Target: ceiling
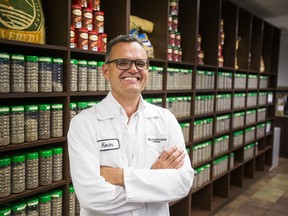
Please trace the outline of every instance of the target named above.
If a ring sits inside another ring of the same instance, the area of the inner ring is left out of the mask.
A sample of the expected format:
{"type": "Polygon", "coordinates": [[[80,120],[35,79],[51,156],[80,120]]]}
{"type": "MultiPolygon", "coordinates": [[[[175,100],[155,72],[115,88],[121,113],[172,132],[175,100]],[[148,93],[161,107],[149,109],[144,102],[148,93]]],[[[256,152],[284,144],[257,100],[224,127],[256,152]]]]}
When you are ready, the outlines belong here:
{"type": "Polygon", "coordinates": [[[269,23],[277,27],[286,32],[288,32],[288,0],[229,0],[237,5],[255,15],[263,19],[269,23]]]}

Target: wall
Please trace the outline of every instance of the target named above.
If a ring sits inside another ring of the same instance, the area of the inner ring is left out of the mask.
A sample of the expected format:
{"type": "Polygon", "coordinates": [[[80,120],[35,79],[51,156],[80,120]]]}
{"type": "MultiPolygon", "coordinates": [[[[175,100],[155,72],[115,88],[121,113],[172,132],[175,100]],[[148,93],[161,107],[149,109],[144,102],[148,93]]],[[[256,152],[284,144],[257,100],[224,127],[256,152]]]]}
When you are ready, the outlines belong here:
{"type": "Polygon", "coordinates": [[[288,87],[288,31],[283,32],[283,30],[281,34],[280,51],[279,62],[278,75],[277,86],[280,87],[288,87]]]}

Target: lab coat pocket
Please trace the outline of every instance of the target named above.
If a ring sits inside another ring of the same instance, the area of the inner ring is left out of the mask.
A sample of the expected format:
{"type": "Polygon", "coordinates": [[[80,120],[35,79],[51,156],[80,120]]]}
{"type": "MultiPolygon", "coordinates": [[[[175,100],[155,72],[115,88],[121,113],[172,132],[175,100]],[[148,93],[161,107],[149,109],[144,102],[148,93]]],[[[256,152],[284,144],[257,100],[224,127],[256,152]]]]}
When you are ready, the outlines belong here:
{"type": "Polygon", "coordinates": [[[115,139],[108,139],[98,140],[97,143],[99,147],[100,153],[100,164],[103,166],[119,167],[121,164],[121,158],[120,143],[118,139],[114,138],[115,139]]]}
{"type": "Polygon", "coordinates": [[[153,152],[157,157],[168,147],[168,135],[166,134],[146,134],[145,136],[147,147],[148,145],[149,150],[153,152]]]}

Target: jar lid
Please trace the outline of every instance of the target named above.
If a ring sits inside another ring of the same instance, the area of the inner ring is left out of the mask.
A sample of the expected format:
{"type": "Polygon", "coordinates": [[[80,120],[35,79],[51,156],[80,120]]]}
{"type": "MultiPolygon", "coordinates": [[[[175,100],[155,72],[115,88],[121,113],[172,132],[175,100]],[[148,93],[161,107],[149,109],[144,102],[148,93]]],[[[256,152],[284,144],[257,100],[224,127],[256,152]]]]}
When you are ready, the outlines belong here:
{"type": "Polygon", "coordinates": [[[37,159],[39,156],[38,152],[29,152],[27,153],[26,154],[26,160],[28,160],[37,159]]]}
{"type": "Polygon", "coordinates": [[[24,112],[24,106],[13,106],[11,107],[10,108],[11,112],[24,112]]]}
{"type": "Polygon", "coordinates": [[[38,62],[38,56],[25,56],[25,60],[28,62],[38,62]]]}
{"type": "Polygon", "coordinates": [[[12,163],[19,162],[24,162],[25,160],[25,155],[15,155],[13,156],[12,157],[12,163]]]}
{"type": "Polygon", "coordinates": [[[54,190],[49,193],[51,193],[51,197],[54,198],[58,198],[63,196],[63,194],[62,190],[58,189],[56,190],[54,190]]]}
{"type": "Polygon", "coordinates": [[[83,108],[87,108],[88,104],[87,102],[78,102],[77,105],[78,108],[82,109],[83,108]]]}
{"type": "Polygon", "coordinates": [[[9,157],[3,157],[1,158],[0,159],[0,166],[5,166],[11,164],[11,158],[9,157]]]}
{"type": "Polygon", "coordinates": [[[69,187],[69,193],[74,193],[75,191],[74,187],[75,186],[71,185],[69,187]]]}
{"type": "Polygon", "coordinates": [[[97,66],[101,66],[105,64],[105,62],[97,62],[97,66]]]}
{"type": "Polygon", "coordinates": [[[51,107],[52,110],[62,110],[63,108],[63,104],[52,104],[51,107]]]}
{"type": "Polygon", "coordinates": [[[11,213],[11,208],[8,206],[0,206],[0,215],[3,216],[10,215],[11,213]]]}
{"type": "Polygon", "coordinates": [[[24,55],[15,54],[11,54],[11,59],[14,60],[24,60],[24,55]]]}
{"type": "Polygon", "coordinates": [[[28,207],[30,207],[37,206],[39,202],[39,201],[37,197],[33,197],[33,198],[28,199],[25,201],[28,207]]]}
{"type": "Polygon", "coordinates": [[[50,149],[46,149],[44,150],[40,150],[39,152],[39,156],[42,157],[51,157],[52,155],[52,150],[50,149]]]}
{"type": "Polygon", "coordinates": [[[9,107],[0,107],[0,115],[9,114],[9,107]]]}
{"type": "Polygon", "coordinates": [[[39,110],[44,111],[50,110],[50,105],[48,104],[40,104],[39,106],[39,110]]]}
{"type": "Polygon", "coordinates": [[[75,102],[71,102],[70,105],[70,109],[72,109],[76,108],[76,103],[75,102]]]}
{"type": "Polygon", "coordinates": [[[63,64],[63,59],[61,58],[53,58],[53,63],[62,64],[63,64]]]}
{"type": "Polygon", "coordinates": [[[39,62],[45,62],[52,63],[52,58],[50,57],[39,57],[39,62]]]}
{"type": "Polygon", "coordinates": [[[39,202],[42,203],[43,203],[51,201],[51,195],[47,193],[48,194],[43,194],[39,196],[39,202]]]}
{"type": "Polygon", "coordinates": [[[90,101],[87,103],[87,107],[91,107],[95,105],[97,102],[95,101],[90,101]]]}
{"type": "Polygon", "coordinates": [[[9,59],[9,57],[10,57],[8,53],[0,53],[0,58],[3,59],[9,59]]]}
{"type": "Polygon", "coordinates": [[[78,60],[78,66],[79,64],[83,65],[87,65],[87,60],[78,60]]]}
{"type": "Polygon", "coordinates": [[[17,202],[19,203],[15,203],[11,205],[11,208],[12,212],[20,212],[24,210],[25,210],[26,206],[25,202],[17,202]]]}
{"type": "Polygon", "coordinates": [[[36,105],[26,105],[24,108],[25,112],[26,112],[29,111],[27,112],[32,111],[38,111],[38,106],[36,105]]]}
{"type": "Polygon", "coordinates": [[[88,61],[88,65],[91,66],[97,66],[97,61],[88,61]]]}
{"type": "Polygon", "coordinates": [[[78,60],[74,59],[70,59],[70,63],[73,64],[77,65],[78,64],[78,60]]]}
{"type": "Polygon", "coordinates": [[[61,147],[56,147],[52,148],[53,155],[60,154],[64,153],[63,152],[63,148],[61,147]]]}

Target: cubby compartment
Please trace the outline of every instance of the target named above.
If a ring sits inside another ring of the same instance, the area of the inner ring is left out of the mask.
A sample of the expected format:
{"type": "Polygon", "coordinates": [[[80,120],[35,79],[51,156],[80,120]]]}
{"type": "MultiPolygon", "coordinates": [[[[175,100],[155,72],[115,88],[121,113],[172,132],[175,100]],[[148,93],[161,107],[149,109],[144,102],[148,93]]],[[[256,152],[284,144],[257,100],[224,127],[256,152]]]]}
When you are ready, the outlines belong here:
{"type": "Polygon", "coordinates": [[[256,159],[252,158],[251,159],[245,162],[243,166],[244,166],[243,175],[243,186],[245,186],[249,185],[253,181],[255,174],[255,160],[256,159]]]}
{"type": "Polygon", "coordinates": [[[205,187],[198,191],[194,193],[192,193],[191,210],[191,216],[194,215],[207,215],[212,208],[212,184],[209,184],[205,186],[205,187]]]}
{"type": "Polygon", "coordinates": [[[213,182],[213,191],[212,196],[213,194],[212,203],[212,209],[216,209],[220,206],[228,199],[229,193],[229,175],[228,173],[213,182]]]}
{"type": "Polygon", "coordinates": [[[186,196],[186,197],[175,202],[170,203],[170,209],[169,207],[170,215],[173,216],[178,216],[180,211],[182,216],[190,216],[190,206],[191,200],[190,196],[186,196]]]}
{"type": "Polygon", "coordinates": [[[239,166],[239,167],[231,171],[229,175],[229,197],[232,197],[240,191],[243,185],[243,166],[239,166]]]}

